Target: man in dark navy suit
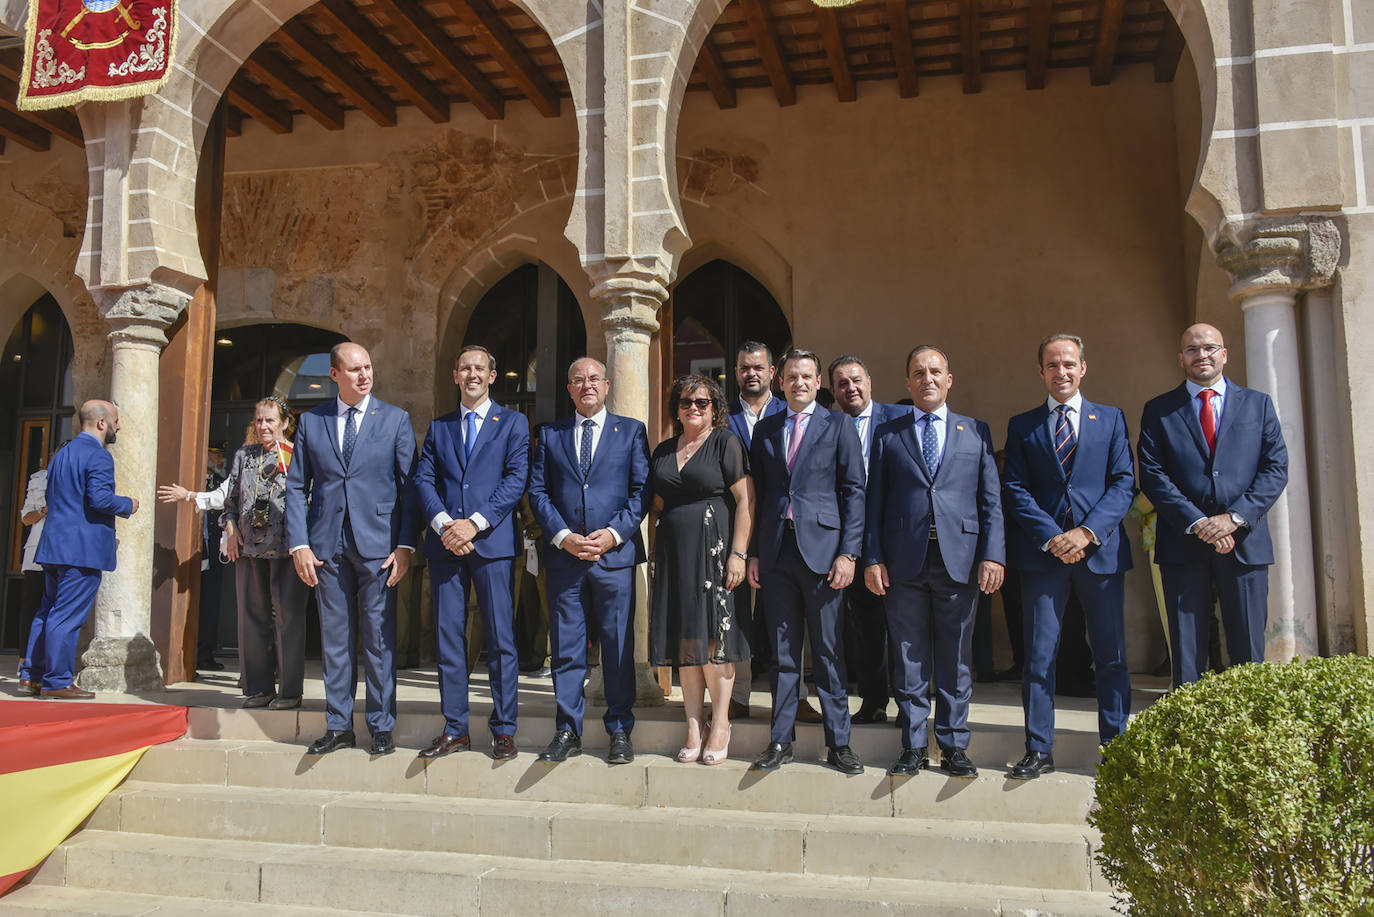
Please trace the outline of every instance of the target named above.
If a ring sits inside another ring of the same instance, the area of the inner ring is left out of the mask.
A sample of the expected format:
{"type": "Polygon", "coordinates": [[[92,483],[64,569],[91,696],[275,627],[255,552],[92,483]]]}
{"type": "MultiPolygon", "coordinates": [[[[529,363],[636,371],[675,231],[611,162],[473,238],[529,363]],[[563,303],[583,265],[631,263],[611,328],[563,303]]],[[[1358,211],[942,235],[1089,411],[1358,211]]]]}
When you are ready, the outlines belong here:
{"type": "Polygon", "coordinates": [[[460,390],[460,408],[431,422],[413,478],[422,518],[430,522],[424,545],[436,607],[439,676],[445,729],[419,756],[432,759],[470,747],[469,731],[467,618],[468,594],[475,588],[482,618],[493,706],[489,721],[494,759],[515,758],[519,666],[514,634],[513,561],[523,548],[522,532],[517,528],[514,511],[528,480],[529,432],[525,415],[494,404],[488,392],[496,377],[495,358],[484,346],[469,344],[459,351],[453,377],[460,390]]]}
{"type": "MultiPolygon", "coordinates": [[[[771,349],[764,343],[752,340],[741,343],[736,354],[735,376],[740,394],[730,408],[727,417],[728,428],[741,438],[747,451],[751,444],[754,429],[758,420],[786,410],[786,401],[772,394],[772,384],[775,374],[771,349]]],[[[750,714],[749,704],[755,667],[766,667],[771,659],[770,643],[763,620],[761,594],[745,581],[734,592],[736,614],[741,617],[753,652],[752,659],[735,662],[736,674],[729,712],[730,720],[749,718],[750,714]]],[[[799,720],[819,722],[821,716],[803,700],[799,707],[799,720]],[[808,713],[815,717],[809,720],[808,713]]]]}
{"type": "Polygon", "coordinates": [[[138,499],[117,495],[114,490],[114,460],[105,447],[114,442],[120,428],[118,407],[106,401],[87,401],[78,412],[82,431],[54,455],[48,467],[46,520],[35,557],[45,572],[45,597],[32,623],[19,679],[22,694],[62,699],[83,699],[95,696],[73,683],[79,633],[91,609],[104,571],[116,569],[115,516],[130,517],[139,507],[138,499]]]}
{"type": "Polygon", "coordinates": [[[877,429],[870,462],[864,547],[865,583],[883,599],[890,636],[896,653],[894,693],[897,699],[903,750],[890,773],[910,776],[927,767],[930,668],[933,662],[937,696],[935,733],[942,755],[941,768],[955,777],[975,777],[977,770],[968,757],[972,638],[979,590],[990,595],[1000,587],[1006,567],[1000,486],[987,424],[949,410],[945,400],[954,380],[944,352],[923,344],[908,354],[906,386],[915,406],[912,412],[888,421],[877,429]]]}
{"type": "Polygon", "coordinates": [[[748,565],[748,582],[763,589],[764,612],[775,660],[772,669],[773,706],[770,744],[752,765],[755,770],[773,770],[793,759],[792,741],[799,696],[803,627],[810,631],[816,688],[821,702],[829,764],[844,773],[862,773],[862,764],[849,746],[850,728],[840,611],[844,588],[853,581],[856,558],[862,542],[864,479],[861,444],[852,422],[841,412],[822,409],[816,402],[822,364],[811,351],[793,350],[783,357],[781,369],[788,410],[759,420],[750,449],[750,464],[757,495],[757,516],[748,565]]]}
{"type": "MultiPolygon", "coordinates": [[[[886,723],[888,719],[886,709],[889,697],[887,624],[882,599],[867,589],[860,576],[846,588],[844,602],[847,631],[855,636],[856,687],[861,699],[860,709],[850,718],[854,724],[886,723]]],[[[873,401],[871,376],[863,359],[852,355],[844,355],[831,362],[828,373],[838,408],[844,412],[854,424],[860,440],[866,479],[874,434],[881,425],[901,414],[910,412],[903,408],[873,401]]]]}
{"type": "Polygon", "coordinates": [[[529,482],[530,505],[548,542],[543,553],[550,606],[550,633],[556,706],[555,736],[538,759],[555,763],[581,753],[588,630],[594,628],[599,640],[607,706],[603,721],[610,738],[608,760],[612,765],[632,762],[633,703],[636,691],[634,667],[634,567],[646,559],[640,529],[648,508],[649,456],[646,429],[640,421],[608,412],[604,404],[610,388],[604,363],[584,356],[569,366],[567,387],[577,413],[542,428],[529,482]]]}
{"type": "Polygon", "coordinates": [[[372,736],[371,754],[384,755],[394,752],[395,689],[396,585],[408,570],[415,533],[409,488],[415,464],[415,439],[408,412],[372,396],[373,369],[368,352],[356,343],[344,342],[332,348],[330,376],[339,389],[336,398],[301,415],[286,483],[285,518],[287,537],[297,574],[305,584],[315,588],[319,606],[326,709],[326,733],[309,747],[308,754],[323,754],[354,745],[353,716],[357,679],[357,648],[360,629],[366,688],[366,721],[372,736]]]}
{"type": "Polygon", "coordinates": [[[1130,684],[1125,652],[1124,575],[1133,563],[1123,521],[1134,497],[1134,464],[1124,415],[1120,409],[1087,401],[1079,390],[1087,368],[1080,337],[1055,333],[1040,343],[1037,369],[1050,394],[1044,403],[1009,420],[1002,494],[1008,519],[1008,552],[1011,565],[1020,572],[1026,643],[1022,688],[1027,750],[1010,775],[1017,779],[1031,779],[1053,771],[1054,707],[1056,664],[1070,592],[1076,593],[1083,606],[1096,675],[1100,741],[1106,745],[1124,729],[1130,712],[1130,684]]]}
{"type": "Polygon", "coordinates": [[[1178,360],[1187,377],[1179,387],[1148,402],[1143,411],[1138,452],[1141,488],[1158,512],[1155,562],[1160,566],[1173,648],[1173,681],[1176,686],[1196,681],[1208,666],[1208,631],[1215,592],[1219,595],[1228,653],[1232,664],[1264,660],[1269,566],[1275,559],[1266,516],[1288,483],[1288,455],[1274,406],[1268,395],[1238,385],[1223,376],[1228,354],[1220,331],[1209,324],[1194,324],[1183,333],[1178,360]]]}

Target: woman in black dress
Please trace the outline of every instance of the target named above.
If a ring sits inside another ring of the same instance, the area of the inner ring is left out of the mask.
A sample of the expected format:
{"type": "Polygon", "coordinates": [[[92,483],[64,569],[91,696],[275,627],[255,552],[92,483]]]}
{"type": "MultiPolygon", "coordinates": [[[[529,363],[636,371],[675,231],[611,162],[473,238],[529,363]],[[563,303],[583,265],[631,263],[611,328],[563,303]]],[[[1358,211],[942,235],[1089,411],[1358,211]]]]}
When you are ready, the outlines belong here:
{"type": "Polygon", "coordinates": [[[735,673],[734,663],[751,657],[746,634],[736,620],[732,591],[744,580],[754,501],[744,445],[726,426],[726,402],[720,386],[702,375],[687,375],[676,380],[669,395],[677,435],[659,444],[651,459],[650,484],[657,511],[651,627],[651,658],[654,665],[679,667],[687,726],[686,738],[677,760],[718,764],[727,758],[730,733],[728,709],[735,673]],[[713,717],[708,730],[703,726],[704,693],[710,689],[713,717]]]}

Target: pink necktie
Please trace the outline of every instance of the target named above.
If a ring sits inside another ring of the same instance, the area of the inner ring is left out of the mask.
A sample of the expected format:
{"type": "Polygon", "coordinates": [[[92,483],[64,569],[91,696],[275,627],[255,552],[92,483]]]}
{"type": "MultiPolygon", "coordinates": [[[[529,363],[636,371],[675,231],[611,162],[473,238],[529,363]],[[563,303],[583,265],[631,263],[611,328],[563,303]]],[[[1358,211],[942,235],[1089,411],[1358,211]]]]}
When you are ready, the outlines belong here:
{"type": "Polygon", "coordinates": [[[798,412],[790,414],[790,419],[792,427],[787,457],[787,465],[789,473],[793,471],[805,428],[801,420],[803,414],[798,412]]]}

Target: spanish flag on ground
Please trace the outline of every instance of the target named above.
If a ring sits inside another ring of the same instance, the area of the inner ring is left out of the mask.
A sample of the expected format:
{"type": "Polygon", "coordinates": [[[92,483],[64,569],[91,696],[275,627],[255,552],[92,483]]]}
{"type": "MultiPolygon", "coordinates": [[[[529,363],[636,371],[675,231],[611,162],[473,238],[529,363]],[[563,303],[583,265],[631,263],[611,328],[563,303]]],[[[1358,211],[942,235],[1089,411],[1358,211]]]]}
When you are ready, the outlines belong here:
{"type": "Polygon", "coordinates": [[[33,700],[0,701],[0,847],[0,896],[43,860],[97,807],[107,794],[123,780],[149,746],[180,738],[187,731],[187,708],[178,706],[81,703],[33,700]]]}

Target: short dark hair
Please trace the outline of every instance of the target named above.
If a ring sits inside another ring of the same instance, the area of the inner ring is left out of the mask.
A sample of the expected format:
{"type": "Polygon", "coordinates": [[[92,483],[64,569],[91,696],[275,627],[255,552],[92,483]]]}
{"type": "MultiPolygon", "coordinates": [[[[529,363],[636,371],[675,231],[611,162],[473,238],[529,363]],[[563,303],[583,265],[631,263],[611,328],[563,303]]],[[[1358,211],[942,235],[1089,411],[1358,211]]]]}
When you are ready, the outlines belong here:
{"type": "Polygon", "coordinates": [[[865,374],[871,377],[871,373],[868,368],[864,360],[857,356],[851,355],[844,355],[837,358],[830,363],[827,372],[827,379],[833,383],[835,371],[839,368],[846,365],[854,364],[859,366],[863,369],[865,374]]]}
{"type": "Polygon", "coordinates": [[[808,350],[796,348],[792,348],[785,353],[781,359],[779,366],[780,370],[784,369],[789,362],[797,360],[806,359],[813,361],[818,376],[821,370],[822,362],[818,355],[814,352],[808,350]]]}
{"type": "Polygon", "coordinates": [[[716,381],[707,376],[698,374],[688,374],[677,378],[672,384],[669,395],[669,403],[672,408],[673,424],[677,434],[683,433],[683,426],[678,416],[680,399],[685,394],[700,388],[706,389],[712,402],[713,412],[712,425],[713,429],[724,429],[728,423],[726,399],[723,390],[716,381]]]}
{"type": "Polygon", "coordinates": [[[736,355],[738,363],[738,355],[746,353],[762,352],[766,354],[767,362],[772,363],[773,359],[771,348],[766,344],[758,341],[750,340],[746,340],[739,345],[736,355]]]}
{"type": "Polygon", "coordinates": [[[1043,354],[1046,347],[1051,343],[1061,340],[1070,342],[1075,344],[1078,350],[1080,360],[1085,360],[1085,354],[1083,341],[1078,335],[1060,332],[1047,335],[1039,344],[1037,355],[1037,365],[1043,366],[1043,354]]]}
{"type": "Polygon", "coordinates": [[[910,376],[910,364],[912,359],[921,352],[929,351],[933,351],[939,354],[944,360],[947,371],[951,370],[950,361],[946,353],[941,349],[933,345],[925,344],[920,344],[911,350],[908,355],[906,361],[906,373],[910,376]]]}
{"type": "Polygon", "coordinates": [[[487,367],[488,372],[496,369],[496,359],[494,355],[490,350],[483,346],[478,344],[467,344],[462,347],[455,358],[454,367],[457,371],[463,355],[470,352],[481,352],[486,355],[487,367]]]}

